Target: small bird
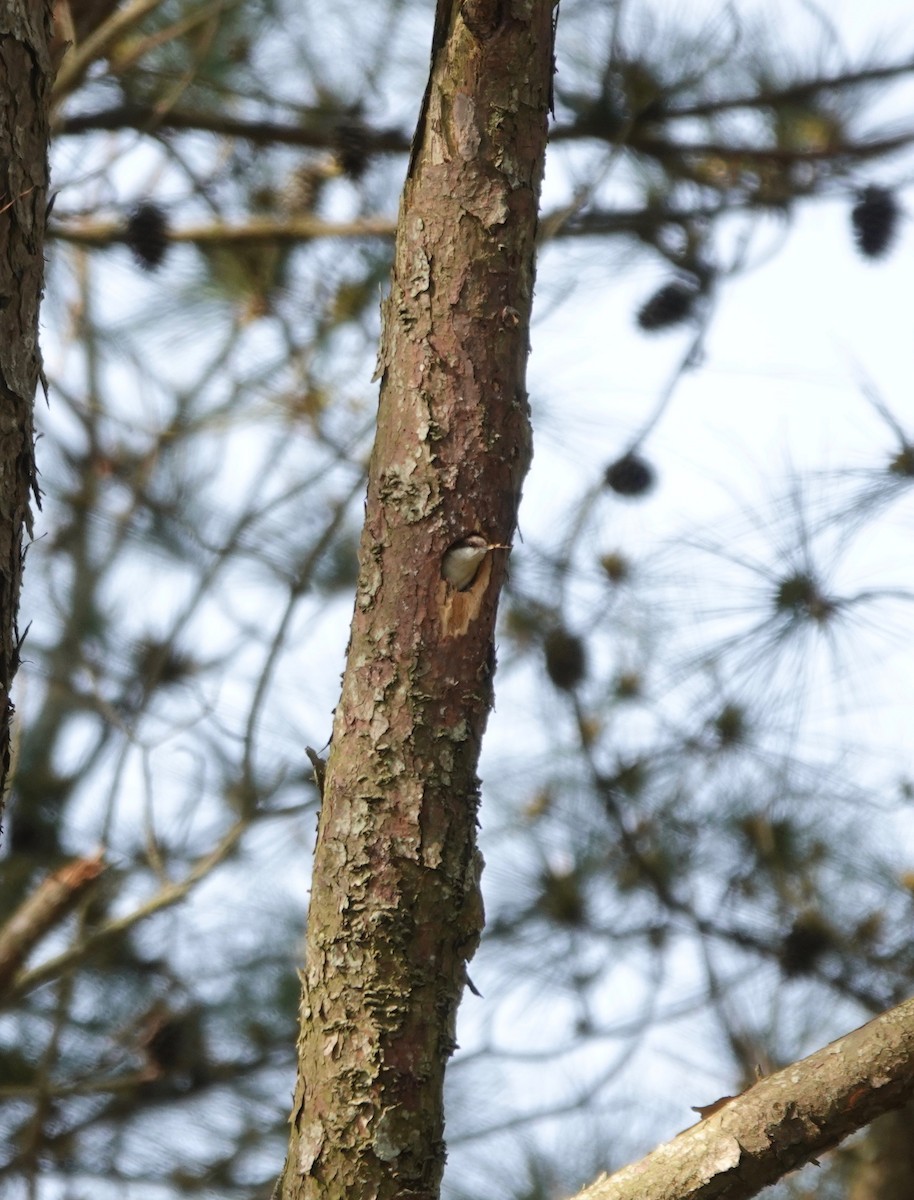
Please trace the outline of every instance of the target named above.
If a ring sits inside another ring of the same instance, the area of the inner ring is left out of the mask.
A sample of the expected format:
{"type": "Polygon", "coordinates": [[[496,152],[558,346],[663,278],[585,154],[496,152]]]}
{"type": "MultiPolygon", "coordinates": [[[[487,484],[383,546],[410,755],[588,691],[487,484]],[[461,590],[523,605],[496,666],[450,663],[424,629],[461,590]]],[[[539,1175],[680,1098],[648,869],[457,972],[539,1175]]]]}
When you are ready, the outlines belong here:
{"type": "Polygon", "coordinates": [[[492,550],[511,548],[505,544],[490,543],[481,535],[473,534],[452,544],[444,554],[441,569],[442,577],[458,591],[463,591],[471,586],[486,555],[492,550]]]}

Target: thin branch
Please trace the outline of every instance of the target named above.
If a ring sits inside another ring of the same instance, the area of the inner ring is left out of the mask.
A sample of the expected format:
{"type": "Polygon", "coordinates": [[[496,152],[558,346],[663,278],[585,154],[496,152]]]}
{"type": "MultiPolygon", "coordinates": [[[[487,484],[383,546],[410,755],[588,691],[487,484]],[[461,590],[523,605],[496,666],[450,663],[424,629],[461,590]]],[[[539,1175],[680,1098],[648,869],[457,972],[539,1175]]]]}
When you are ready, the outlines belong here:
{"type": "Polygon", "coordinates": [[[64,59],[58,72],[53,91],[54,100],[58,101],[77,87],[93,63],[104,54],[120,37],[129,32],[147,16],[162,4],[164,0],[135,0],[113,12],[111,16],[78,46],[71,49],[64,59]]]}
{"type": "MultiPolygon", "coordinates": [[[[681,142],[674,139],[651,136],[629,144],[631,149],[647,156],[662,160],[687,158],[694,155],[703,158],[719,158],[728,162],[745,160],[760,163],[773,162],[783,164],[856,160],[862,161],[908,148],[914,140],[914,130],[907,128],[894,134],[848,141],[832,146],[799,149],[774,146],[763,146],[716,141],[706,142],[681,142]]],[[[609,132],[603,140],[613,141],[609,132]]]]}
{"type": "Polygon", "coordinates": [[[316,568],[346,519],[351,502],[364,488],[364,478],[359,474],[345,495],[335,503],[329,521],[307,555],[290,587],[286,604],[271,642],[253,691],[244,738],[244,753],[242,765],[242,779],[246,790],[253,794],[255,782],[254,757],[255,736],[258,724],[263,715],[263,700],[274,673],[278,658],[285,645],[289,626],[303,596],[311,585],[316,568]]]}
{"type": "Polygon", "coordinates": [[[66,950],[29,971],[22,972],[15,980],[9,991],[9,998],[15,1000],[80,963],[90,951],[117,937],[148,917],[183,900],[194,887],[211,873],[213,869],[230,855],[248,826],[248,821],[243,819],[232,825],[210,853],[200,858],[181,880],[165,886],[127,915],[111,921],[66,950]]]}
{"type": "MultiPolygon", "coordinates": [[[[221,111],[188,111],[175,109],[164,113],[154,106],[129,103],[90,113],[83,113],[57,118],[53,133],[75,135],[98,131],[136,130],[140,132],[171,131],[211,132],[222,136],[242,139],[257,144],[273,144],[332,150],[338,148],[339,122],[346,122],[346,113],[340,113],[339,121],[328,121],[326,112],[317,113],[314,124],[280,122],[239,118],[221,111]]],[[[387,153],[404,153],[409,150],[410,138],[398,129],[372,129],[366,126],[362,129],[368,154],[387,153]]],[[[310,114],[302,113],[305,122],[310,114]]]]}
{"type": "MultiPolygon", "coordinates": [[[[259,242],[281,243],[310,241],[325,238],[394,238],[396,219],[379,216],[334,223],[306,214],[292,217],[250,219],[238,224],[213,223],[170,229],[167,234],[171,242],[204,246],[259,242]]],[[[724,212],[758,209],[761,205],[739,200],[678,209],[664,207],[593,211],[575,215],[571,221],[566,220],[566,209],[560,208],[554,213],[544,213],[540,221],[554,238],[631,234],[643,236],[664,225],[683,225],[698,219],[712,219],[724,212]]],[[[129,240],[123,222],[108,220],[55,221],[47,230],[48,239],[82,246],[101,247],[125,243],[129,240]]]]}
{"type": "MultiPolygon", "coordinates": [[[[336,149],[338,141],[337,122],[328,122],[326,112],[316,113],[312,124],[243,119],[218,111],[190,111],[175,109],[166,113],[154,106],[128,103],[101,110],[57,118],[54,133],[76,135],[96,131],[138,130],[210,132],[259,144],[293,145],[315,149],[336,149]]],[[[914,59],[890,66],[866,68],[841,74],[797,82],[777,90],[700,101],[663,111],[663,120],[691,119],[733,109],[771,107],[796,101],[820,92],[874,83],[914,71],[914,59]]],[[[391,128],[373,129],[366,124],[360,129],[368,154],[408,152],[412,140],[403,131],[391,128]]],[[[550,143],[588,139],[620,141],[620,130],[616,125],[602,138],[592,119],[586,118],[552,126],[549,137],[550,143]]],[[[776,157],[779,151],[764,152],[755,147],[744,147],[737,151],[717,146],[706,152],[738,157],[762,153],[776,157]]],[[[661,142],[632,140],[632,130],[626,125],[626,135],[621,140],[648,153],[661,142]]],[[[857,143],[837,153],[864,154],[867,143],[857,143]]],[[[875,154],[892,145],[894,139],[878,139],[875,154]]],[[[835,155],[836,151],[832,148],[816,152],[821,158],[835,155]]],[[[793,159],[799,152],[781,151],[793,159]]],[[[912,135],[906,134],[901,143],[906,145],[912,135]]],[[[696,146],[692,152],[703,153],[705,148],[696,146]]],[[[303,122],[310,115],[302,113],[303,122]]]]}
{"type": "Polygon", "coordinates": [[[723,97],[679,105],[673,105],[664,110],[664,116],[670,118],[686,118],[712,115],[716,113],[742,108],[756,108],[766,105],[772,106],[788,104],[809,99],[824,91],[834,91],[886,81],[914,71],[914,59],[907,59],[899,63],[884,66],[866,67],[836,75],[820,76],[786,85],[771,91],[762,91],[730,97],[723,97]]]}
{"type": "Polygon", "coordinates": [[[0,991],[36,944],[68,914],[82,895],[97,879],[105,868],[102,852],[98,851],[93,857],[74,860],[44,879],[19,907],[0,929],[0,991]]]}
{"type": "MultiPolygon", "coordinates": [[[[296,242],[332,237],[350,238],[365,237],[393,238],[396,226],[396,219],[383,217],[363,218],[337,224],[307,215],[278,220],[266,218],[249,220],[238,225],[209,224],[169,230],[168,237],[173,242],[200,245],[222,245],[260,241],[275,242],[296,242]]],[[[124,223],[111,221],[94,221],[69,224],[58,223],[47,231],[49,238],[85,246],[104,246],[128,241],[124,223]]]]}

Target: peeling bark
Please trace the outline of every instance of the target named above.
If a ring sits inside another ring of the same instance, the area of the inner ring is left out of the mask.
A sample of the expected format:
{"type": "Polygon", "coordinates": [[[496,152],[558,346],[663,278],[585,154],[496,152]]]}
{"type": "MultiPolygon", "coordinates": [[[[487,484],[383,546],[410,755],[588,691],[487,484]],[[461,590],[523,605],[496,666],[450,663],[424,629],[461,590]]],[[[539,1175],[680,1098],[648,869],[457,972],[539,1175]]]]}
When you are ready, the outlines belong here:
{"type": "Polygon", "coordinates": [[[23,561],[23,530],[31,531],[30,497],[38,498],[34,456],[33,404],[41,373],[38,343],[38,315],[44,275],[43,245],[47,202],[49,109],[52,78],[48,46],[51,30],[51,5],[30,0],[10,0],[0,13],[0,813],[10,772],[12,704],[10,690],[19,663],[20,641],[17,620],[23,561]]]}
{"type": "Polygon", "coordinates": [[[531,450],[525,377],[534,271],[535,237],[553,59],[553,0],[474,5],[472,29],[456,4],[441,0],[436,19],[432,69],[401,207],[391,293],[384,306],[378,425],[371,465],[351,640],[326,775],[315,862],[303,987],[299,1065],[289,1156],[278,1189],[284,1197],[436,1197],[444,1162],[442,1094],[445,1065],[454,1048],[455,1013],[482,924],[476,828],[479,750],[492,699],[493,635],[498,593],[505,576],[507,550],[492,550],[470,586],[460,593],[441,576],[443,554],[456,541],[478,533],[491,543],[510,542],[531,450]]]}
{"type": "Polygon", "coordinates": [[[810,1056],[762,1080],[643,1159],[597,1181],[576,1195],[578,1200],[746,1200],[884,1114],[904,1106],[914,1095],[914,1000],[909,1000],[810,1056]]]}

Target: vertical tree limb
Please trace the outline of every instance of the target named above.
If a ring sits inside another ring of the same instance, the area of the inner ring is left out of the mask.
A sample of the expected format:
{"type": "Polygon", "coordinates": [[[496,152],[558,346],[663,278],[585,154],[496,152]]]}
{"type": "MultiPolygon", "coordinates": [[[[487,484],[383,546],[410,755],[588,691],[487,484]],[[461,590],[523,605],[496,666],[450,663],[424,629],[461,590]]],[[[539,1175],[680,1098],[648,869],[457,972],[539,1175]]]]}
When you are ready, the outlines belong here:
{"type": "Polygon", "coordinates": [[[33,403],[41,372],[38,344],[38,316],[44,276],[44,234],[47,204],[49,108],[52,79],[48,45],[51,29],[51,4],[33,0],[9,0],[0,13],[0,807],[5,795],[10,767],[10,729],[13,712],[10,690],[19,662],[19,636],[17,620],[23,561],[23,529],[31,529],[30,496],[38,497],[34,456],[33,403]]]}
{"type": "Polygon", "coordinates": [[[451,544],[475,533],[496,544],[510,541],[531,449],[525,376],[534,270],[535,234],[553,64],[553,0],[462,5],[440,0],[430,80],[401,206],[391,294],[385,304],[379,371],[382,380],[350,647],[326,775],[313,881],[301,1015],[299,1069],[289,1153],[280,1189],[284,1197],[435,1197],[444,1164],[442,1091],[445,1064],[453,1049],[456,1008],[482,925],[476,828],[479,750],[492,699],[493,628],[506,551],[491,551],[469,588],[459,592],[442,578],[442,559],[451,544]]]}

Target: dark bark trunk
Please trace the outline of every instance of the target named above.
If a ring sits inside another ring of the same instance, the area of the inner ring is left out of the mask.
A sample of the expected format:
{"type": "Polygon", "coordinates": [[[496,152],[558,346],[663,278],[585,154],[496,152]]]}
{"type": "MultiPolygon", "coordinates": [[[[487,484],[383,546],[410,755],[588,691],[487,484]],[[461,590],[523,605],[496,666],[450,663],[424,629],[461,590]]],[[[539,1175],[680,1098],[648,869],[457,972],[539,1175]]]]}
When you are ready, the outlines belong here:
{"type": "Polygon", "coordinates": [[[38,496],[34,457],[33,406],[41,371],[38,343],[38,316],[44,276],[43,246],[47,202],[49,109],[52,78],[48,45],[51,23],[51,6],[32,0],[10,0],[0,15],[0,270],[0,798],[4,797],[10,773],[12,703],[10,692],[20,655],[18,611],[24,549],[23,534],[31,528],[30,500],[38,496]]]}

